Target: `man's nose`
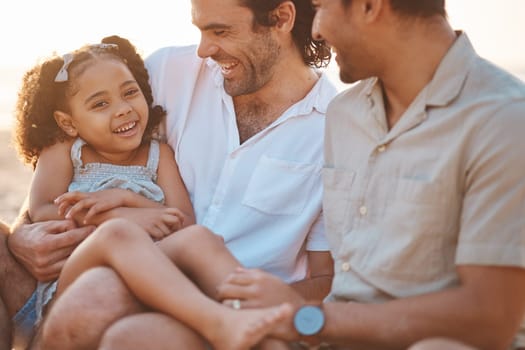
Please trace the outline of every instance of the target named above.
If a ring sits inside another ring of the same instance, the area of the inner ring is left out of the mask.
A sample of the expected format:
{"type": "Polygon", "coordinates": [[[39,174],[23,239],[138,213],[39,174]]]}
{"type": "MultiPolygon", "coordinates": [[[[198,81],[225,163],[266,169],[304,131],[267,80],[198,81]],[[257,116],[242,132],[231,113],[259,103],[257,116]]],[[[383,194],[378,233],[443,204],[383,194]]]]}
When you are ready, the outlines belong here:
{"type": "Polygon", "coordinates": [[[215,54],[219,51],[219,47],[211,40],[206,37],[205,35],[201,35],[201,39],[198,48],[197,52],[199,57],[204,58],[210,57],[211,56],[215,54]]]}

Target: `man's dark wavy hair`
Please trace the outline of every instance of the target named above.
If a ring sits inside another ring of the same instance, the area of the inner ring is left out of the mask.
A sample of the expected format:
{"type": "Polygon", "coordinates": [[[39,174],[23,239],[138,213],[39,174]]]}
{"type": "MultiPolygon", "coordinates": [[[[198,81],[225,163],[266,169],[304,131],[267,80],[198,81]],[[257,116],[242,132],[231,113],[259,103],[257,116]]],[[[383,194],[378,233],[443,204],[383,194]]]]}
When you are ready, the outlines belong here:
{"type": "Polygon", "coordinates": [[[315,10],[312,5],[310,0],[239,0],[241,5],[250,9],[254,14],[255,24],[268,27],[272,26],[276,24],[276,19],[271,14],[280,4],[286,1],[291,1],[295,5],[296,11],[295,23],[292,32],[293,39],[295,44],[301,53],[305,63],[313,67],[324,67],[329,63],[331,56],[330,47],[323,41],[314,40],[312,36],[312,25],[315,14],[315,10]]]}

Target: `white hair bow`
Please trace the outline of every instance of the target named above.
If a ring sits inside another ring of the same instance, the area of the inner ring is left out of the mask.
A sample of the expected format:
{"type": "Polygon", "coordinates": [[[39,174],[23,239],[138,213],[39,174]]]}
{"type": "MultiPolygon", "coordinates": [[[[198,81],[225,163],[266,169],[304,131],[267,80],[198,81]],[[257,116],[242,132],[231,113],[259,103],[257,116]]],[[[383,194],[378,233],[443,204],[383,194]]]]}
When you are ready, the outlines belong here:
{"type": "Polygon", "coordinates": [[[67,69],[73,60],[73,54],[69,53],[63,55],[63,60],[64,62],[61,68],[58,72],[56,76],[54,81],[57,82],[64,82],[68,80],[68,73],[67,69]]]}

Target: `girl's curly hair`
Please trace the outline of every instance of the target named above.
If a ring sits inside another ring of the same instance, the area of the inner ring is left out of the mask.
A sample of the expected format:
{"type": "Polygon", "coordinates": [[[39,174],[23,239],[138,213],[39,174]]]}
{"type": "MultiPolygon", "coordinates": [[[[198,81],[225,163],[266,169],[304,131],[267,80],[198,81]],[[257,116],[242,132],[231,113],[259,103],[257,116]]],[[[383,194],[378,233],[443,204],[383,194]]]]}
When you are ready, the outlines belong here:
{"type": "Polygon", "coordinates": [[[86,45],[72,53],[73,59],[67,68],[68,80],[56,83],[55,78],[65,62],[61,56],[54,55],[27,71],[24,75],[15,108],[16,121],[14,131],[14,140],[17,150],[23,161],[35,167],[40,154],[43,149],[56,143],[70,138],[56,123],[53,114],[58,109],[69,113],[68,98],[74,86],[75,78],[81,74],[96,57],[108,57],[117,59],[125,63],[136,80],[149,106],[149,119],[142,139],[143,143],[149,141],[166,113],[162,107],[153,105],[153,97],[151,88],[149,84],[149,76],[143,60],[135,48],[128,40],[118,36],[111,36],[103,38],[102,43],[115,45],[86,45]]]}

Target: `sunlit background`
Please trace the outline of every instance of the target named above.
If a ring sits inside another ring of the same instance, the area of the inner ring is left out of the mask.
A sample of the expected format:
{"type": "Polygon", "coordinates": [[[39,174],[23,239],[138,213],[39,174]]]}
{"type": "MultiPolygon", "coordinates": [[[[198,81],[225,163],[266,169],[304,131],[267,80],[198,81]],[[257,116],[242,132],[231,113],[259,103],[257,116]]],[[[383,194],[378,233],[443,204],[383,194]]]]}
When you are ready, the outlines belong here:
{"type": "MultiPolygon", "coordinates": [[[[3,3],[0,8],[0,128],[4,129],[9,128],[12,122],[12,114],[17,92],[23,73],[39,59],[45,57],[54,52],[61,54],[74,49],[85,43],[98,42],[104,36],[116,34],[130,39],[145,56],[158,48],[169,45],[183,45],[197,43],[199,39],[199,32],[191,25],[190,0],[163,1],[159,0],[149,0],[141,2],[114,0],[93,0],[82,2],[55,0],[18,0],[3,3]]],[[[525,80],[525,19],[525,0],[447,0],[447,5],[450,21],[456,29],[465,29],[480,54],[525,80]]],[[[337,82],[337,69],[332,65],[329,69],[330,76],[337,82]]]]}

